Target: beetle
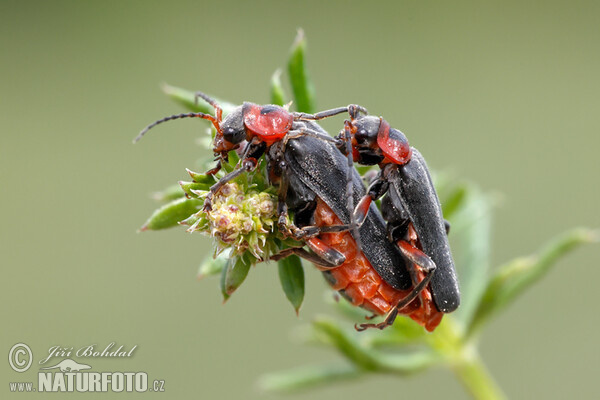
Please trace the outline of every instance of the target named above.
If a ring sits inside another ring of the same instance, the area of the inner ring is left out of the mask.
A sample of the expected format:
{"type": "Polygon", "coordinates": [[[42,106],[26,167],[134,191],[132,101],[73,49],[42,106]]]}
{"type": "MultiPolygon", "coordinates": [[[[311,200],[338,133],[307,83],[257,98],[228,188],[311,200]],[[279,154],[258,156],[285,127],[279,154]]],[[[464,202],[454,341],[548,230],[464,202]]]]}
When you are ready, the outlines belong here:
{"type": "MultiPolygon", "coordinates": [[[[195,92],[195,100],[201,98],[211,105],[215,111],[214,116],[200,112],[183,113],[166,117],[156,121],[144,128],[134,140],[134,144],[151,129],[157,125],[174,119],[191,118],[200,118],[208,120],[214,125],[216,132],[213,144],[213,152],[218,162],[216,167],[206,173],[212,176],[221,169],[222,163],[227,161],[229,151],[236,149],[243,143],[247,143],[239,167],[223,177],[211,187],[204,204],[204,211],[210,211],[214,195],[229,181],[246,171],[252,171],[257,167],[259,158],[274,144],[286,138],[302,135],[318,135],[323,141],[335,141],[329,135],[316,133],[310,130],[306,130],[295,123],[300,120],[318,120],[340,114],[348,111],[348,107],[341,107],[312,114],[297,112],[290,112],[287,108],[275,105],[259,105],[254,103],[246,102],[235,108],[223,119],[222,115],[223,111],[221,107],[214,99],[202,92],[195,92]]],[[[358,111],[367,112],[361,106],[354,106],[358,111]]]]}
{"type": "MultiPolygon", "coordinates": [[[[356,305],[361,305],[377,314],[388,314],[387,320],[393,320],[399,311],[412,317],[428,327],[434,313],[428,312],[433,307],[422,307],[423,300],[415,299],[432,277],[429,273],[419,282],[413,281],[406,265],[416,263],[427,269],[428,264],[418,258],[423,255],[396,246],[386,238],[384,221],[375,206],[363,219],[360,230],[352,223],[352,203],[364,196],[364,188],[351,160],[343,156],[335,147],[336,141],[313,121],[350,111],[346,106],[314,114],[292,113],[279,106],[245,103],[235,109],[223,120],[222,110],[213,99],[198,91],[197,96],[205,100],[215,108],[215,116],[202,113],[190,113],[175,115],[158,120],[141,131],[136,141],[156,125],[174,119],[193,117],[210,120],[217,131],[212,149],[219,164],[207,173],[215,174],[227,158],[228,152],[242,146],[241,166],[223,177],[211,187],[204,208],[209,213],[211,197],[227,182],[244,172],[255,169],[259,158],[265,153],[268,164],[269,177],[272,183],[279,186],[278,227],[282,233],[304,243],[312,252],[299,248],[287,249],[275,257],[280,258],[290,254],[297,254],[315,263],[322,269],[332,285],[356,305]],[[368,244],[363,252],[356,240],[363,235],[368,244]],[[294,224],[287,224],[288,208],[294,212],[294,224]],[[318,217],[329,213],[329,217],[325,219],[318,217]]],[[[352,111],[367,113],[363,107],[353,106],[352,111]]]]}
{"type": "MultiPolygon", "coordinates": [[[[287,248],[270,258],[276,261],[291,254],[296,254],[314,263],[323,273],[329,284],[353,304],[364,308],[378,315],[387,314],[388,325],[376,325],[381,329],[390,324],[399,313],[409,316],[430,330],[435,328],[443,315],[434,306],[430,298],[419,298],[419,294],[426,288],[432,276],[434,265],[425,254],[415,247],[399,247],[388,239],[385,222],[375,205],[371,204],[359,229],[365,245],[359,249],[351,230],[326,230],[330,227],[345,226],[351,223],[352,213],[345,200],[350,197],[357,201],[366,195],[360,175],[333,143],[320,141],[317,135],[303,135],[279,142],[271,148],[268,154],[270,177],[273,184],[279,186],[279,198],[278,213],[286,216],[288,209],[294,213],[293,229],[320,229],[319,233],[306,241],[312,253],[301,248],[287,248]],[[411,270],[416,263],[427,272],[415,279],[411,270]],[[352,177],[352,185],[344,184],[348,176],[352,177]]],[[[305,129],[327,134],[320,126],[313,122],[299,122],[305,129]]],[[[363,324],[355,326],[359,331],[368,328],[372,324],[363,324]]]]}
{"type": "MultiPolygon", "coordinates": [[[[406,137],[401,131],[390,127],[389,123],[382,118],[368,115],[361,115],[363,107],[348,105],[350,120],[345,121],[344,128],[338,137],[340,141],[338,148],[357,163],[365,165],[378,165],[380,170],[353,212],[355,221],[359,225],[371,211],[371,203],[385,195],[380,208],[387,223],[388,236],[399,248],[418,249],[426,256],[420,260],[428,266],[424,269],[417,263],[423,269],[409,269],[416,280],[429,270],[432,275],[430,287],[422,292],[422,297],[431,297],[438,311],[445,313],[453,312],[460,304],[460,293],[453,260],[447,237],[449,224],[444,220],[439,200],[431,179],[425,160],[418,150],[410,146],[406,137]]],[[[380,324],[363,324],[363,327],[382,327],[393,322],[387,319],[380,324]]]]}

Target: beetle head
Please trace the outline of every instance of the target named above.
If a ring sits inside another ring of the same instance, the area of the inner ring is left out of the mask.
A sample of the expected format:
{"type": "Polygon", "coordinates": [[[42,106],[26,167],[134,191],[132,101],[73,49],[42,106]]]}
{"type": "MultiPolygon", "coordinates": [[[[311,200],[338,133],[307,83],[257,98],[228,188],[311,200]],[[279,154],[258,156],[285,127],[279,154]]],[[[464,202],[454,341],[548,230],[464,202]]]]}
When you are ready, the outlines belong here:
{"type": "Polygon", "coordinates": [[[246,138],[246,133],[244,125],[243,114],[242,110],[243,106],[238,106],[225,117],[219,124],[224,141],[232,144],[233,145],[239,144],[241,142],[246,138]]]}
{"type": "Polygon", "coordinates": [[[377,137],[381,120],[377,117],[371,116],[365,116],[347,122],[352,136],[352,141],[353,157],[356,162],[363,165],[373,165],[381,163],[384,158],[377,144],[377,137]]]}
{"type": "Polygon", "coordinates": [[[352,128],[352,146],[354,150],[354,156],[356,161],[364,165],[371,165],[383,163],[393,163],[401,165],[405,164],[410,160],[411,154],[411,150],[406,136],[400,131],[390,127],[388,123],[380,117],[370,116],[364,116],[355,119],[350,123],[352,128]]]}

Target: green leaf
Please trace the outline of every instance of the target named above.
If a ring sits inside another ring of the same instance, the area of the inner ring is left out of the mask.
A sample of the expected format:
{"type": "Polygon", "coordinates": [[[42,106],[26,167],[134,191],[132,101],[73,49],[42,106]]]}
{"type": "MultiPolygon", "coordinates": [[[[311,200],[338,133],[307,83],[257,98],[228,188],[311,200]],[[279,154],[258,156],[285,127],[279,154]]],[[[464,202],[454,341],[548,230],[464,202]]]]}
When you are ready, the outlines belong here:
{"type": "Polygon", "coordinates": [[[492,197],[481,192],[480,188],[470,185],[464,188],[464,194],[456,195],[465,198],[459,202],[460,206],[455,212],[451,221],[452,226],[449,235],[452,245],[452,251],[455,259],[461,292],[461,306],[452,316],[464,327],[470,321],[487,283],[490,264],[491,223],[492,197]]]}
{"type": "Polygon", "coordinates": [[[240,161],[240,158],[235,150],[233,150],[228,153],[228,163],[224,163],[224,165],[225,165],[229,164],[232,168],[233,167],[240,161]]]}
{"type": "Polygon", "coordinates": [[[186,168],[186,170],[195,183],[204,183],[208,185],[212,185],[216,182],[213,176],[211,175],[207,175],[203,173],[198,173],[186,168]]]}
{"type": "Polygon", "coordinates": [[[368,172],[372,171],[379,172],[379,168],[377,166],[365,165],[355,165],[355,167],[361,177],[365,175],[368,172]]]}
{"type": "Polygon", "coordinates": [[[360,346],[358,342],[341,329],[334,321],[326,319],[321,319],[313,322],[313,327],[316,333],[322,336],[341,353],[360,368],[369,371],[374,371],[380,368],[379,364],[374,353],[360,346]]]}
{"type": "Polygon", "coordinates": [[[529,257],[516,259],[498,269],[488,284],[484,294],[479,303],[468,331],[468,335],[471,335],[479,330],[486,320],[509,305],[526,289],[542,278],[561,257],[585,243],[599,242],[600,232],[587,229],[579,228],[570,231],[553,240],[548,244],[537,254],[529,257]]]}
{"type": "Polygon", "coordinates": [[[272,76],[271,81],[271,103],[277,105],[282,106],[286,103],[285,100],[285,96],[283,88],[280,80],[281,70],[277,69],[272,76]]]}
{"type": "Polygon", "coordinates": [[[230,296],[227,292],[226,287],[227,271],[230,265],[234,262],[232,257],[228,260],[227,261],[226,266],[222,269],[220,277],[220,286],[221,292],[223,296],[223,303],[224,303],[228,300],[230,296]]]}
{"type": "Polygon", "coordinates": [[[361,376],[363,372],[350,365],[342,364],[333,364],[335,365],[311,366],[305,366],[286,371],[271,373],[263,376],[259,383],[261,389],[266,391],[287,392],[313,388],[327,384],[332,384],[341,381],[354,380],[361,376]]]}
{"type": "Polygon", "coordinates": [[[250,269],[251,263],[247,255],[242,256],[235,256],[228,259],[226,267],[223,269],[221,283],[221,289],[225,302],[230,296],[244,281],[250,269]]]}
{"type": "Polygon", "coordinates": [[[198,198],[198,195],[194,192],[201,191],[205,191],[209,189],[212,184],[203,183],[191,182],[180,181],[179,184],[183,192],[188,196],[192,198],[198,198]]]}
{"type": "Polygon", "coordinates": [[[306,48],[306,42],[303,30],[299,28],[294,44],[292,45],[290,57],[288,61],[288,71],[296,108],[300,112],[310,113],[314,112],[314,88],[311,82],[306,69],[304,56],[306,48]]]}
{"type": "Polygon", "coordinates": [[[463,206],[465,201],[466,201],[468,188],[466,184],[459,184],[454,186],[450,192],[447,195],[442,205],[444,218],[448,219],[448,220],[452,219],[456,212],[463,206]]]}
{"type": "Polygon", "coordinates": [[[216,275],[222,272],[227,264],[228,260],[226,257],[220,256],[216,258],[213,258],[209,256],[204,259],[199,268],[197,276],[198,279],[203,279],[204,277],[216,275]]]}
{"type": "Polygon", "coordinates": [[[179,198],[161,207],[155,211],[140,229],[140,231],[166,229],[177,225],[179,221],[181,221],[193,214],[197,212],[202,205],[202,202],[195,199],[179,198]]]}
{"type": "Polygon", "coordinates": [[[441,357],[432,351],[424,350],[420,351],[395,354],[382,354],[378,357],[383,369],[403,375],[413,374],[428,368],[441,361],[441,357]]]}
{"type": "MultiPolygon", "coordinates": [[[[399,374],[411,374],[433,365],[441,359],[433,352],[423,350],[393,354],[379,352],[366,344],[369,340],[358,342],[334,322],[330,320],[321,319],[313,323],[313,327],[317,335],[321,335],[320,342],[328,343],[336,347],[338,351],[362,370],[391,372],[399,374]]],[[[372,335],[382,334],[379,330],[373,330],[372,335]]],[[[365,338],[365,333],[361,333],[360,336],[365,338]]]]}
{"type": "Polygon", "coordinates": [[[389,346],[390,345],[396,346],[410,344],[419,344],[424,342],[428,338],[429,334],[423,327],[408,317],[399,315],[392,326],[380,332],[376,331],[367,339],[370,345],[377,347],[389,346]]]}
{"type": "Polygon", "coordinates": [[[292,255],[278,261],[278,267],[279,277],[282,287],[287,298],[294,308],[297,314],[303,302],[305,290],[305,283],[303,266],[299,257],[295,255],[292,255]]]}
{"type": "Polygon", "coordinates": [[[178,199],[183,197],[184,193],[181,188],[177,183],[176,185],[172,185],[161,191],[152,194],[152,198],[157,201],[163,203],[178,199]]]}
{"type": "MultiPolygon", "coordinates": [[[[189,110],[193,112],[201,112],[213,115],[214,109],[212,106],[199,97],[196,104],[195,92],[163,83],[161,87],[164,93],[176,102],[182,105],[189,110]]],[[[223,110],[223,113],[226,114],[236,107],[234,104],[217,99],[213,97],[223,110]]]]}

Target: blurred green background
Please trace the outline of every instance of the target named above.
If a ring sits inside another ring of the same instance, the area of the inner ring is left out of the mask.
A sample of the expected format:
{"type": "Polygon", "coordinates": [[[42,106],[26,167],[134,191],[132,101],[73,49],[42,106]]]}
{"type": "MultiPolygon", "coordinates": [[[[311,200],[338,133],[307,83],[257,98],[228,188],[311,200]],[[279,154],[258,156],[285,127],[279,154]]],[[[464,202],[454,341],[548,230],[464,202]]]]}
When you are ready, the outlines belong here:
{"type": "MultiPolygon", "coordinates": [[[[222,306],[217,279],[196,282],[196,267],[211,248],[207,237],[186,234],[183,229],[137,234],[136,230],[156,206],[149,194],[187,177],[184,167],[194,168],[200,151],[194,142],[205,123],[192,120],[169,124],[134,146],[130,140],[149,122],[182,110],[159,91],[159,82],[205,91],[233,102],[268,102],[268,81],[276,67],[284,67],[297,27],[303,27],[308,40],[308,66],[316,87],[319,110],[358,102],[402,130],[436,170],[449,170],[502,195],[494,226],[494,265],[531,252],[556,234],[574,226],[599,227],[600,33],[600,4],[596,2],[372,2],[226,2],[74,1],[28,2],[3,0],[0,4],[0,91],[2,212],[1,351],[6,353],[16,342],[25,342],[34,350],[34,368],[20,375],[3,362],[1,398],[9,395],[7,382],[35,380],[38,361],[50,346],[139,345],[132,359],[89,361],[97,371],[146,371],[151,379],[165,379],[167,393],[143,395],[166,398],[281,398],[285,396],[260,393],[255,383],[262,373],[335,359],[339,355],[294,342],[294,330],[318,314],[332,311],[323,300],[328,290],[319,272],[307,269],[307,298],[298,318],[281,291],[274,264],[257,266],[227,304],[222,306]]],[[[483,335],[482,354],[491,372],[510,398],[589,398],[597,395],[598,341],[597,283],[600,278],[598,247],[588,246],[563,260],[552,273],[493,323],[483,335]]],[[[407,379],[379,377],[292,396],[296,399],[423,397],[466,398],[466,394],[448,371],[436,370],[407,379]]],[[[324,125],[333,132],[341,125],[337,119],[324,125]]]]}

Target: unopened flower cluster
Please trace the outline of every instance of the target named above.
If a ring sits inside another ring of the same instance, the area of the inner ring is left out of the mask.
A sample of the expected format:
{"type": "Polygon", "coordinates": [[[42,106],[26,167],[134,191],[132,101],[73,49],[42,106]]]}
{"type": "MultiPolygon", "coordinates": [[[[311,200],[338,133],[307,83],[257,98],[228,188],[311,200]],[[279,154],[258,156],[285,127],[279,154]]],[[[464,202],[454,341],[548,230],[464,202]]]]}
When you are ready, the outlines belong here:
{"type": "MultiPolygon", "coordinates": [[[[266,192],[260,192],[252,188],[248,188],[233,182],[224,185],[218,193],[212,199],[212,210],[208,212],[201,210],[181,222],[182,225],[189,225],[188,232],[200,231],[211,236],[215,239],[215,257],[227,249],[232,249],[231,256],[248,251],[258,259],[264,259],[268,254],[267,242],[268,236],[273,230],[275,223],[275,196],[266,192]]],[[[205,199],[208,191],[191,189],[185,193],[201,200],[205,199]]]]}

